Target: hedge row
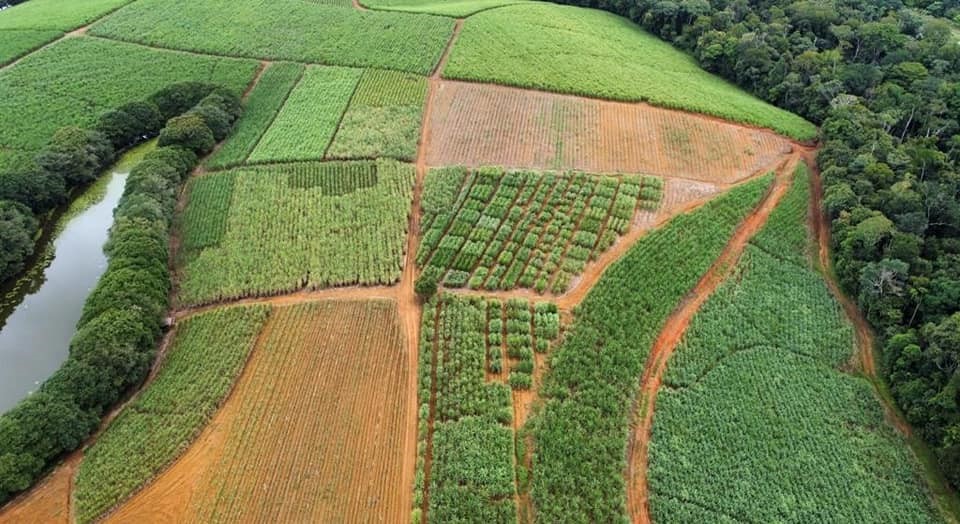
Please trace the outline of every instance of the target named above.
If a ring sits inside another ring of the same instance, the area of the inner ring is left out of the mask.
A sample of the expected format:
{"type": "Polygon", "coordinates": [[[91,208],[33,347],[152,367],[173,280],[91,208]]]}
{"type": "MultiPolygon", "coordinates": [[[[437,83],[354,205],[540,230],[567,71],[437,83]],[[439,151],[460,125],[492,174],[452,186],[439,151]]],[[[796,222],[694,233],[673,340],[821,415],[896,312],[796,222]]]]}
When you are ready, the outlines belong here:
{"type": "MultiPolygon", "coordinates": [[[[168,267],[168,239],[178,189],[202,155],[212,150],[215,139],[224,137],[241,113],[240,99],[219,87],[197,84],[176,84],[155,95],[149,102],[136,105],[145,110],[146,119],[126,118],[131,113],[123,110],[106,114],[95,131],[64,131],[74,136],[74,147],[62,149],[62,159],[78,159],[90,151],[98,157],[96,162],[82,167],[86,171],[100,170],[117,147],[124,147],[159,131],[159,147],[131,170],[105,249],[108,260],[108,268],[87,300],[65,364],[37,392],[0,417],[0,503],[33,484],[42,473],[66,453],[76,450],[98,425],[102,414],[128,391],[143,381],[154,358],[171,285],[168,267]],[[155,123],[170,117],[162,131],[155,123]]],[[[68,160],[64,165],[80,166],[68,160]]]]}
{"type": "Polygon", "coordinates": [[[55,132],[47,146],[37,154],[32,165],[18,166],[0,174],[0,232],[0,244],[4,254],[0,259],[0,283],[19,273],[25,260],[32,254],[36,225],[22,217],[30,211],[41,214],[65,202],[70,191],[91,182],[113,163],[117,153],[143,140],[157,135],[168,119],[178,117],[167,128],[170,140],[181,139],[193,149],[210,148],[215,140],[221,140],[230,129],[240,107],[235,95],[224,89],[207,83],[190,82],[174,84],[154,94],[146,100],[131,102],[103,114],[91,130],[68,125],[55,132]],[[22,205],[14,207],[13,201],[22,205]]]}

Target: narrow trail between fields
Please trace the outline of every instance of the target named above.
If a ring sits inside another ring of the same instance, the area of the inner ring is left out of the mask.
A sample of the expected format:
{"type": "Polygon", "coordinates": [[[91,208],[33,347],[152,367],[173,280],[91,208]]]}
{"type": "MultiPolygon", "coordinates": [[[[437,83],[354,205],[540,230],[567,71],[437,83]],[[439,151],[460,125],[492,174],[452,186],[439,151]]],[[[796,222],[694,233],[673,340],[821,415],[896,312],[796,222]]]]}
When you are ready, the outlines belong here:
{"type": "Polygon", "coordinates": [[[639,385],[640,389],[633,412],[634,426],[632,439],[628,446],[627,483],[627,508],[633,523],[647,524],[651,522],[647,478],[648,451],[652,428],[656,399],[669,358],[677,347],[695,314],[733,269],[751,238],[760,230],[789,187],[793,172],[801,158],[799,154],[794,154],[778,169],[773,185],[756,208],[740,224],[717,259],[667,319],[648,356],[639,385]]]}

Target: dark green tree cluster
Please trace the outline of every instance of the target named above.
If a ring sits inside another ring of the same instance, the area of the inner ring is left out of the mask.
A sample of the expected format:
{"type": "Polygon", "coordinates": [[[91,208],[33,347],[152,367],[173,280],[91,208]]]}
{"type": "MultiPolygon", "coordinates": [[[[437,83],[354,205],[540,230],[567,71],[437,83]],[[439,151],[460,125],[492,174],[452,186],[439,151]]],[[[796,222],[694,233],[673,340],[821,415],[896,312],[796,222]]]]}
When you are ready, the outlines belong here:
{"type": "Polygon", "coordinates": [[[857,299],[884,343],[886,368],[893,393],[910,420],[928,442],[940,451],[941,464],[954,485],[960,486],[960,415],[957,386],[960,337],[940,336],[946,332],[958,333],[956,315],[960,307],[960,128],[960,45],[954,30],[960,19],[960,1],[946,0],[572,0],[568,3],[598,7],[629,17],[647,29],[691,53],[705,69],[720,74],[770,102],[822,124],[823,149],[818,159],[825,181],[825,208],[831,216],[836,270],[845,289],[857,299]]]}
{"type": "MultiPolygon", "coordinates": [[[[198,154],[209,152],[215,141],[224,138],[241,111],[240,101],[232,92],[214,85],[195,82],[171,84],[144,101],[130,102],[101,115],[91,130],[69,125],[56,131],[45,148],[35,156],[34,162],[0,174],[0,203],[6,211],[14,203],[21,204],[39,215],[65,202],[73,189],[90,183],[114,161],[117,152],[157,135],[168,120],[176,116],[176,121],[167,124],[161,145],[181,143],[198,154]]],[[[0,231],[0,245],[19,246],[5,251],[0,266],[0,283],[17,274],[33,250],[33,244],[26,250],[19,247],[24,236],[32,238],[36,231],[36,224],[6,219],[0,231]]]]}
{"type": "MultiPolygon", "coordinates": [[[[210,151],[212,143],[198,147],[191,134],[181,135],[173,130],[180,118],[175,116],[159,134],[166,138],[163,146],[151,152],[131,170],[105,248],[108,268],[87,300],[66,362],[37,392],[0,417],[0,503],[28,487],[58,458],[78,447],[98,425],[101,416],[128,391],[144,379],[153,360],[156,346],[161,335],[170,287],[168,260],[169,234],[179,188],[198,161],[198,155],[210,151]]],[[[202,115],[201,110],[229,116],[222,124],[228,129],[239,116],[239,99],[209,88],[186,114],[202,115]]],[[[0,232],[7,221],[34,219],[21,204],[0,204],[0,232]]],[[[67,155],[62,162],[64,166],[83,167],[67,155]]],[[[72,129],[63,133],[75,139],[80,135],[72,129]]],[[[204,133],[212,135],[213,131],[201,120],[204,133]]]]}

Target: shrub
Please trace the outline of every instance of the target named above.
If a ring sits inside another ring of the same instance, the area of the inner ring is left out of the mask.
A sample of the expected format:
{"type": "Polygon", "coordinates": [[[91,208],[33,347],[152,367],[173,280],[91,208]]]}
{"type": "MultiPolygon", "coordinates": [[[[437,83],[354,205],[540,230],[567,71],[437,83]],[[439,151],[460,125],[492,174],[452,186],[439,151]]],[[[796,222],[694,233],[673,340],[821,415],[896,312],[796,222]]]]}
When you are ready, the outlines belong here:
{"type": "Polygon", "coordinates": [[[58,173],[54,173],[34,167],[23,168],[10,172],[0,173],[0,199],[16,201],[27,206],[37,213],[46,211],[63,202],[66,195],[66,187],[63,177],[58,173]]]}
{"type": "Polygon", "coordinates": [[[167,86],[150,97],[150,102],[156,105],[163,119],[170,119],[186,112],[195,106],[209,94],[216,86],[200,82],[182,82],[167,86]]]}
{"type": "Polygon", "coordinates": [[[438,281],[441,275],[441,270],[432,266],[427,266],[415,282],[415,291],[419,297],[424,300],[427,300],[431,298],[436,294],[438,287],[438,281]]]}
{"type": "Polygon", "coordinates": [[[49,172],[60,174],[68,185],[77,185],[87,183],[95,179],[104,167],[113,160],[114,150],[109,140],[101,133],[84,129],[77,127],[69,126],[60,129],[54,134],[46,148],[37,154],[36,161],[41,168],[49,172]]]}
{"type": "Polygon", "coordinates": [[[158,142],[158,147],[173,146],[180,146],[191,150],[199,155],[204,154],[212,150],[215,143],[215,139],[213,133],[200,116],[195,113],[171,118],[166,127],[161,131],[158,142]]]}
{"type": "Polygon", "coordinates": [[[11,201],[0,201],[0,283],[23,270],[25,260],[32,254],[34,245],[34,238],[37,232],[39,225],[28,207],[20,203],[11,201]]]}

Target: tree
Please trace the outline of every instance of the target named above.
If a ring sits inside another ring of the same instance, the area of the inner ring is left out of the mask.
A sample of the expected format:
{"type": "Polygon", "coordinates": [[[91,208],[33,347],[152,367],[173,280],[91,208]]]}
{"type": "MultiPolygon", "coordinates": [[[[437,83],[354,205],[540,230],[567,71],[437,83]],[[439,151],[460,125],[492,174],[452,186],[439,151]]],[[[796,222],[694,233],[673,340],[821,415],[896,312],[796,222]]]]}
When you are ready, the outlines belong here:
{"type": "Polygon", "coordinates": [[[185,114],[171,119],[165,128],[161,131],[158,143],[159,147],[174,146],[180,146],[193,151],[199,155],[205,154],[212,150],[216,141],[213,133],[200,116],[196,114],[185,114]]]}
{"type": "Polygon", "coordinates": [[[27,258],[33,253],[34,240],[38,230],[39,224],[29,208],[22,204],[10,201],[0,201],[0,283],[7,280],[21,271],[27,258]]]}
{"type": "Polygon", "coordinates": [[[438,283],[441,276],[441,270],[433,266],[427,266],[422,272],[415,282],[415,291],[423,300],[427,300],[435,295],[438,289],[438,283]]]}
{"type": "Polygon", "coordinates": [[[106,166],[113,160],[114,150],[112,145],[104,135],[98,132],[87,130],[72,126],[68,126],[60,129],[53,135],[48,146],[37,155],[36,162],[43,169],[51,173],[59,174],[68,186],[73,186],[88,183],[95,179],[106,166]]]}

